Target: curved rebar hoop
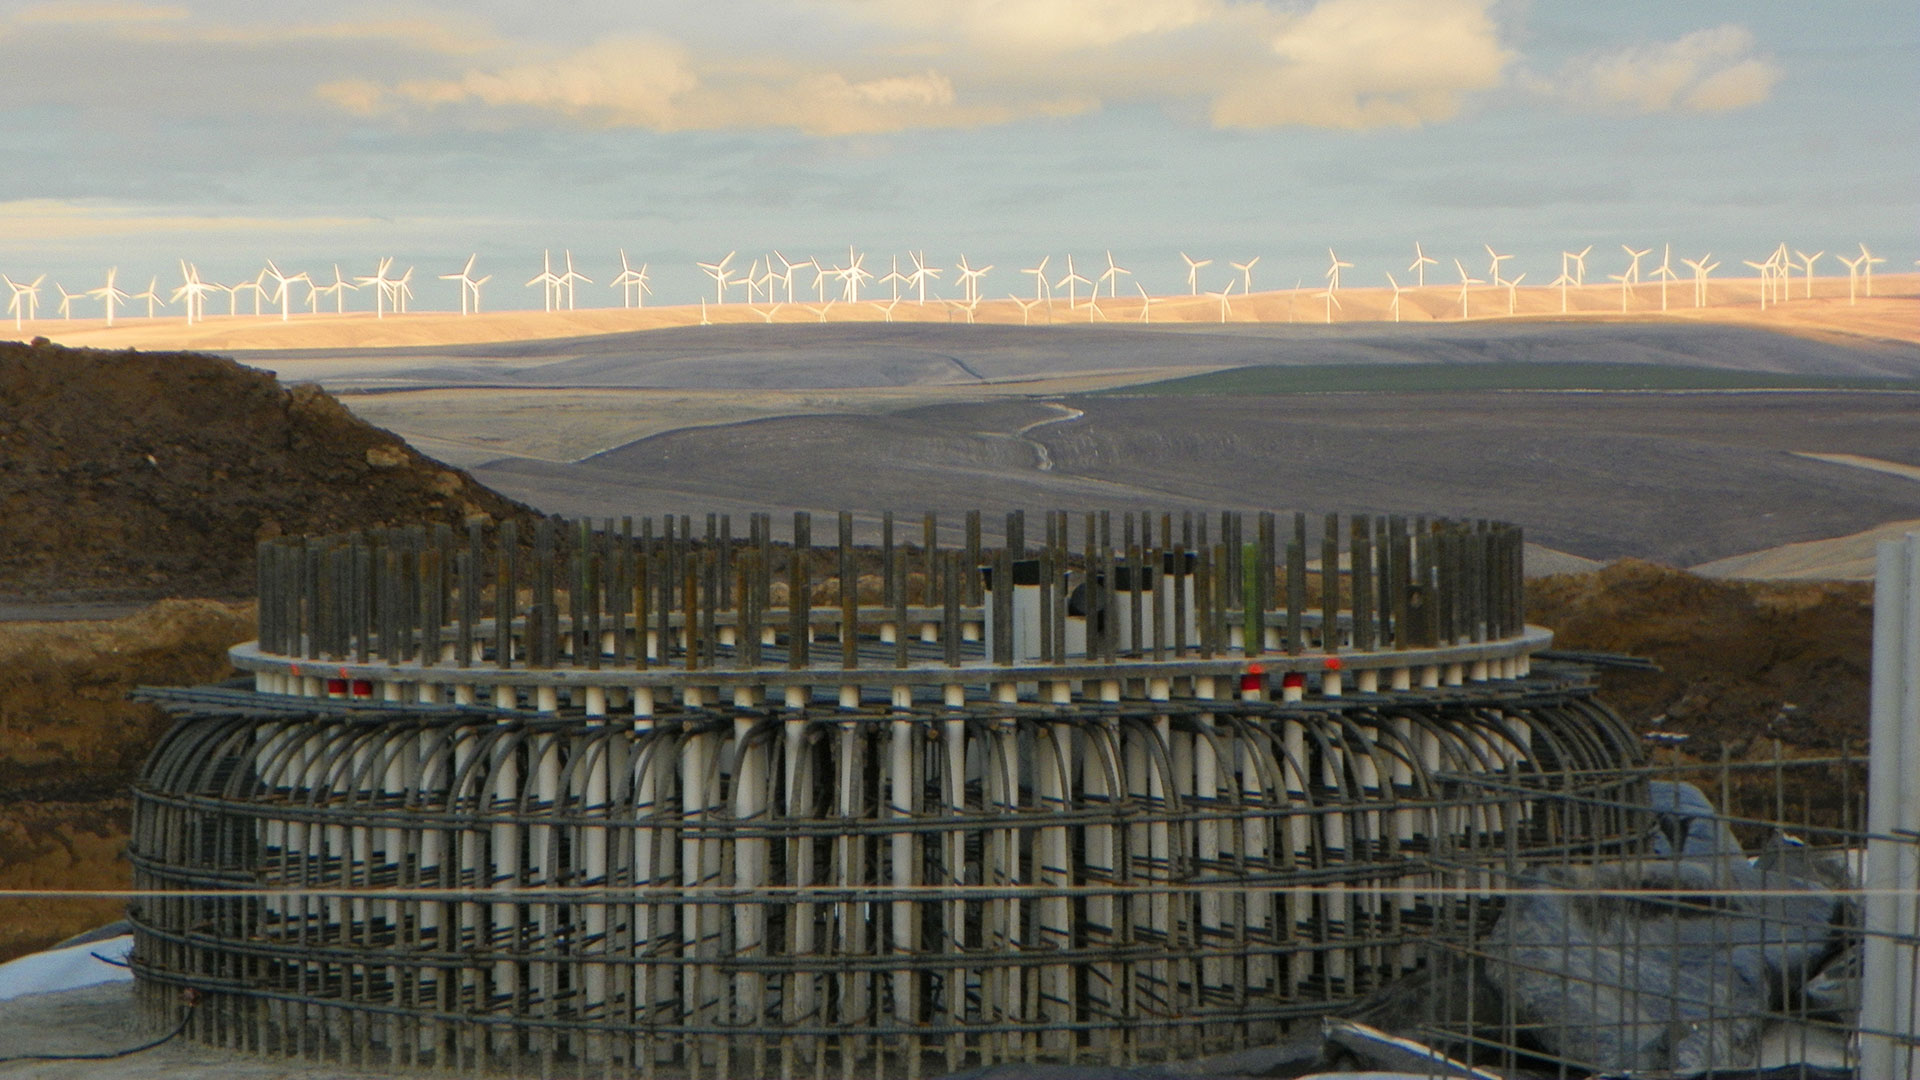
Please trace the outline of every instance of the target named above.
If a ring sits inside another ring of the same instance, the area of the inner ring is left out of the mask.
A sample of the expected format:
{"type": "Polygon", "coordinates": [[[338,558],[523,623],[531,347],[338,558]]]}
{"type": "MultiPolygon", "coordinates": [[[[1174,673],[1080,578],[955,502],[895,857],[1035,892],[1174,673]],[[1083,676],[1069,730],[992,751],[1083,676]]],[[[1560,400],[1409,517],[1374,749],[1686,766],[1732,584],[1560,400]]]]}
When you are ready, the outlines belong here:
{"type": "Polygon", "coordinates": [[[191,715],[171,732],[142,772],[131,853],[140,890],[134,963],[152,1010],[182,985],[206,993],[192,1037],[270,1052],[371,1063],[581,1062],[755,1075],[766,1069],[1142,1057],[1206,1053],[1362,995],[1417,964],[1417,942],[1485,918],[1485,871],[1619,849],[1641,823],[1597,808],[1640,783],[1627,732],[1579,683],[1536,676],[1520,688],[1497,683],[1297,704],[1189,696],[919,708],[679,709],[631,725],[594,718],[418,708],[249,714],[232,708],[191,715]]]}

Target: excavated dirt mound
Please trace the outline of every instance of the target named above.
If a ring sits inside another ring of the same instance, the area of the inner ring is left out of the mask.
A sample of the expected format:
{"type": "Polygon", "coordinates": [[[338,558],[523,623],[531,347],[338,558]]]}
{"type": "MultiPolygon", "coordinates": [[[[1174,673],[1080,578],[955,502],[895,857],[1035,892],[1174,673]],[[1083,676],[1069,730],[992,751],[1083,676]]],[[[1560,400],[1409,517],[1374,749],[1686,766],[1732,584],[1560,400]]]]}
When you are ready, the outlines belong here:
{"type": "Polygon", "coordinates": [[[1864,583],[1762,583],[1715,580],[1636,560],[1622,560],[1594,573],[1546,577],[1528,584],[1528,620],[1556,630],[1556,648],[1617,652],[1650,658],[1663,668],[1659,673],[1609,669],[1602,676],[1602,695],[1631,723],[1684,734],[1700,744],[1732,743],[1742,757],[1754,742],[1776,739],[1805,751],[1837,751],[1849,739],[1857,752],[1865,739],[1870,680],[1872,588],[1864,583]]]}
{"type": "Polygon", "coordinates": [[[272,375],[204,354],[77,351],[37,341],[30,345],[0,342],[0,597],[58,600],[192,596],[243,597],[253,592],[254,542],[281,534],[324,533],[384,524],[459,523],[472,516],[531,518],[530,510],[417,453],[396,436],[358,420],[316,386],[281,387],[272,375]]]}

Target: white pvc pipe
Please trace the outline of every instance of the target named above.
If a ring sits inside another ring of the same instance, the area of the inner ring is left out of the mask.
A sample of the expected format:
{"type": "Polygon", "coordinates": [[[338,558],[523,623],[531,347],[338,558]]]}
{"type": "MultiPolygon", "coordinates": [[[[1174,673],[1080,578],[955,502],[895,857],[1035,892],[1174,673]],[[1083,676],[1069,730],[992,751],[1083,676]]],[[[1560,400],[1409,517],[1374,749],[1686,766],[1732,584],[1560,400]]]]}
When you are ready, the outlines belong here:
{"type": "Polygon", "coordinates": [[[1860,1075],[1911,1080],[1920,1073],[1914,1041],[1920,1030],[1920,1016],[1916,1016],[1915,980],[1920,977],[1920,949],[1895,939],[1916,926],[1916,882],[1920,882],[1920,845],[1912,833],[1920,828],[1920,792],[1915,791],[1915,777],[1920,776],[1920,535],[1909,534],[1901,541],[1882,541],[1877,548],[1870,726],[1868,841],[1865,886],[1860,1075]]]}

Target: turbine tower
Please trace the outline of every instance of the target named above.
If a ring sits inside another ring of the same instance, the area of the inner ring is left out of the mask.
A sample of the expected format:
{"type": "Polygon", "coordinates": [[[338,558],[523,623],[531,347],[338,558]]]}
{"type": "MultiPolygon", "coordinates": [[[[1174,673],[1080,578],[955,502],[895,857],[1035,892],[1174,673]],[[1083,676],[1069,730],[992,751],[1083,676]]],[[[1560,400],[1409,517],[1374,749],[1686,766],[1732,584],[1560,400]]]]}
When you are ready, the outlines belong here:
{"type": "Polygon", "coordinates": [[[1463,264],[1456,258],[1454,260],[1457,272],[1461,280],[1461,285],[1459,296],[1461,307],[1461,319],[1465,320],[1468,316],[1468,299],[1471,286],[1485,283],[1479,279],[1472,278],[1465,269],[1463,264]]]}
{"type": "Polygon", "coordinates": [[[1669,242],[1663,249],[1663,261],[1654,271],[1655,276],[1660,279],[1661,289],[1661,310],[1664,314],[1668,309],[1668,288],[1670,283],[1678,278],[1671,266],[1671,246],[1669,242]]]}
{"type": "Polygon", "coordinates": [[[151,278],[148,288],[143,292],[133,295],[131,299],[135,301],[143,300],[147,301],[147,318],[151,319],[155,318],[156,308],[165,304],[160,299],[157,293],[157,276],[151,278]]]}
{"type": "Polygon", "coordinates": [[[854,246],[849,244],[849,263],[840,273],[843,283],[843,298],[850,303],[857,303],[859,299],[859,290],[866,280],[871,280],[874,276],[863,268],[865,253],[856,253],[854,246]]]}
{"type": "Polygon", "coordinates": [[[1567,272],[1563,258],[1563,268],[1560,274],[1549,284],[1548,288],[1559,288],[1562,303],[1561,314],[1567,313],[1568,307],[1568,289],[1573,283],[1573,279],[1567,272]]]}
{"type": "Polygon", "coordinates": [[[1633,249],[1623,243],[1622,249],[1631,259],[1631,264],[1624,276],[1630,284],[1637,285],[1640,281],[1640,260],[1651,253],[1651,248],[1639,250],[1633,249]]]}
{"type": "Polygon", "coordinates": [[[731,250],[725,257],[715,262],[697,262],[697,266],[716,282],[716,304],[725,304],[725,292],[731,272],[730,265],[737,252],[731,250]]]}
{"type": "Polygon", "coordinates": [[[104,286],[88,291],[85,295],[102,300],[105,312],[107,326],[111,328],[114,324],[115,304],[127,302],[131,297],[116,286],[117,267],[109,268],[104,286]]]}
{"type": "Polygon", "coordinates": [[[1223,325],[1227,322],[1230,315],[1230,294],[1234,284],[1231,280],[1224,289],[1218,292],[1207,292],[1207,296],[1218,301],[1219,305],[1219,320],[1223,325]]]}
{"type": "Polygon", "coordinates": [[[1849,305],[1857,305],[1857,289],[1859,281],[1860,272],[1865,260],[1864,255],[1850,259],[1842,255],[1834,256],[1847,267],[1849,279],[1849,305]]]}
{"type": "Polygon", "coordinates": [[[1504,287],[1506,283],[1500,274],[1501,263],[1514,257],[1510,254],[1502,254],[1497,252],[1489,245],[1483,245],[1491,258],[1490,273],[1491,283],[1496,287],[1504,287]]]}
{"type": "Polygon", "coordinates": [[[1024,268],[1019,272],[1035,277],[1035,303],[1039,303],[1044,299],[1050,299],[1050,284],[1045,270],[1051,257],[1043,255],[1042,259],[1035,267],[1024,268]]]}
{"type": "Polygon", "coordinates": [[[1804,271],[1805,287],[1804,298],[1811,299],[1811,288],[1814,275],[1814,263],[1826,254],[1823,249],[1810,255],[1796,250],[1795,255],[1801,263],[1804,271]]]}
{"type": "Polygon", "coordinates": [[[564,289],[566,296],[566,303],[568,311],[575,310],[576,288],[578,283],[593,284],[592,280],[575,270],[569,249],[564,252],[566,271],[559,279],[556,289],[564,289]]]}
{"type": "MultiPolygon", "coordinates": [[[[1109,249],[1106,253],[1107,263],[1107,268],[1099,277],[1099,281],[1108,282],[1110,298],[1117,298],[1117,282],[1119,276],[1131,276],[1131,271],[1117,265],[1112,253],[1109,249]]],[[[1095,291],[1097,297],[1097,285],[1095,291]]]]}
{"type": "Polygon", "coordinates": [[[1682,263],[1693,271],[1695,309],[1704,307],[1707,295],[1707,276],[1720,265],[1711,261],[1711,252],[1697,260],[1683,259],[1682,263]]]}
{"type": "Polygon", "coordinates": [[[1070,312],[1077,304],[1077,284],[1093,285],[1091,281],[1078,274],[1074,267],[1073,258],[1070,253],[1067,257],[1067,274],[1059,282],[1055,283],[1055,287],[1066,286],[1069,292],[1069,308],[1070,312]]]}
{"type": "Polygon", "coordinates": [[[1198,296],[1199,292],[1197,288],[1197,275],[1200,268],[1210,265],[1213,260],[1196,260],[1189,256],[1185,252],[1181,252],[1181,258],[1186,262],[1188,269],[1188,278],[1191,296],[1198,296]]]}
{"type": "Polygon", "coordinates": [[[1592,245],[1590,244],[1579,253],[1575,253],[1563,251],[1563,272],[1565,272],[1568,262],[1572,263],[1574,268],[1573,277],[1573,286],[1579,288],[1584,286],[1585,260],[1586,256],[1591,253],[1592,245]]]}
{"type": "Polygon", "coordinates": [[[1251,270],[1260,260],[1260,256],[1256,256],[1243,263],[1237,262],[1229,262],[1234,269],[1241,271],[1243,278],[1242,292],[1244,296],[1252,294],[1251,281],[1251,270]]]}
{"type": "Polygon", "coordinates": [[[460,314],[464,317],[473,313],[478,304],[470,304],[469,297],[475,283],[471,273],[477,259],[477,253],[473,253],[460,271],[453,274],[439,275],[440,280],[457,281],[460,295],[460,314]]]}
{"type": "MultiPolygon", "coordinates": [[[[370,285],[375,289],[376,303],[376,319],[383,318],[389,301],[393,298],[396,281],[388,276],[393,261],[393,257],[385,257],[379,260],[375,274],[370,276],[362,276],[355,279],[360,285],[370,285]]],[[[531,286],[542,279],[537,278],[527,284],[531,286]]],[[[549,304],[547,310],[551,311],[551,292],[549,291],[549,304]]],[[[544,277],[552,278],[550,271],[544,277]]]]}
{"type": "Polygon", "coordinates": [[[1353,268],[1354,264],[1339,260],[1333,249],[1329,247],[1330,266],[1325,275],[1328,282],[1328,289],[1337,290],[1340,285],[1340,269],[1345,268],[1353,268]]]}
{"type": "Polygon", "coordinates": [[[1516,306],[1517,300],[1516,296],[1518,284],[1525,279],[1526,273],[1522,273],[1503,283],[1507,290],[1509,302],[1509,316],[1513,316],[1516,312],[1516,306]]]}
{"type": "Polygon", "coordinates": [[[1403,289],[1389,271],[1386,275],[1392,290],[1392,297],[1390,305],[1390,310],[1396,323],[1401,321],[1400,306],[1400,300],[1403,289]]]}
{"type": "Polygon", "coordinates": [[[71,320],[72,316],[71,305],[74,300],[84,298],[86,293],[68,293],[60,283],[56,282],[55,287],[61,298],[58,308],[59,313],[63,319],[71,320]]]}
{"type": "Polygon", "coordinates": [[[1428,265],[1437,265],[1437,260],[1430,257],[1425,256],[1421,244],[1416,240],[1416,258],[1408,268],[1409,271],[1417,274],[1417,288],[1424,288],[1424,268],[1428,265]]]}
{"type": "Polygon", "coordinates": [[[34,320],[37,316],[38,291],[45,278],[44,273],[29,284],[21,284],[4,275],[0,277],[11,291],[8,310],[16,319],[16,331],[21,331],[23,320],[34,320]]]}
{"type": "Polygon", "coordinates": [[[1760,289],[1760,307],[1762,311],[1766,311],[1769,295],[1769,291],[1772,285],[1772,275],[1775,265],[1771,258],[1765,262],[1755,262],[1751,260],[1743,260],[1744,264],[1759,271],[1761,284],[1760,289]]]}
{"type": "Polygon", "coordinates": [[[1137,280],[1135,284],[1142,297],[1141,322],[1145,324],[1151,324],[1151,311],[1153,298],[1137,280]]]}
{"type": "Polygon", "coordinates": [[[1864,243],[1859,244],[1859,257],[1862,263],[1865,293],[1870,299],[1873,295],[1873,285],[1872,278],[1874,265],[1886,263],[1886,259],[1874,256],[1864,243]]]}
{"type": "Polygon", "coordinates": [[[907,278],[909,286],[917,290],[917,302],[924,305],[926,301],[926,287],[928,280],[938,278],[942,271],[926,264],[924,251],[919,252],[909,252],[910,261],[914,264],[914,272],[907,278]]]}
{"type": "Polygon", "coordinates": [[[176,302],[184,302],[187,325],[191,326],[198,321],[204,321],[204,303],[206,294],[214,290],[214,286],[201,280],[197,267],[181,259],[180,264],[184,284],[172,292],[171,297],[176,302]]]}
{"type": "MultiPolygon", "coordinates": [[[[986,273],[993,268],[992,264],[978,269],[968,267],[964,254],[962,255],[958,269],[958,278],[969,306],[978,305],[980,298],[979,293],[981,281],[986,273]]],[[[968,322],[972,322],[972,315],[970,310],[968,322]]]]}
{"type": "MultiPolygon", "coordinates": [[[[890,300],[898,302],[900,296],[901,286],[908,283],[908,278],[900,273],[898,269],[898,255],[890,256],[890,267],[889,272],[878,280],[877,285],[890,286],[890,300]]],[[[888,322],[892,321],[891,316],[892,308],[888,306],[885,310],[888,322]]]]}
{"type": "Polygon", "coordinates": [[[275,283],[275,289],[270,299],[280,303],[283,323],[290,320],[291,286],[296,282],[307,282],[311,289],[311,281],[305,272],[290,276],[283,274],[272,260],[268,260],[266,273],[275,283]]]}

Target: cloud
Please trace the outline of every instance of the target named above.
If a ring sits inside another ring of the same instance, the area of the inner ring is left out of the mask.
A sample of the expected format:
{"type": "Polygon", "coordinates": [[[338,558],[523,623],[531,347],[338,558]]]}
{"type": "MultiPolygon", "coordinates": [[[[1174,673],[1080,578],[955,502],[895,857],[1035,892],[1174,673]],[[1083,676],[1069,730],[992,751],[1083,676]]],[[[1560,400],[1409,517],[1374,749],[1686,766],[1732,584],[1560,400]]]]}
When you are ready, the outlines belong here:
{"type": "Polygon", "coordinates": [[[1459,113],[1465,94],[1497,87],[1513,54],[1502,45],[1487,0],[1326,0],[1287,22],[1270,38],[1270,60],[1226,88],[1211,104],[1214,124],[1232,128],[1259,128],[1286,125],[1354,129],[1388,126],[1409,127],[1447,120],[1459,113]]]}
{"type": "Polygon", "coordinates": [[[366,81],[342,80],[318,88],[322,99],[365,116],[409,105],[431,108],[478,107],[556,113],[593,126],[643,128],[662,131],[765,127],[785,127],[822,135],[866,134],[920,127],[972,126],[1009,120],[1013,112],[999,105],[961,105],[951,78],[934,69],[859,77],[768,61],[745,68],[702,68],[684,46],[657,37],[621,36],[602,40],[580,50],[549,60],[495,69],[475,69],[456,77],[406,80],[384,89],[366,81]]]}
{"type": "Polygon", "coordinates": [[[860,17],[886,22],[915,31],[950,35],[956,32],[972,43],[995,49],[1048,53],[1110,47],[1131,39],[1165,34],[1220,20],[1230,12],[1223,0],[953,0],[947,3],[899,3],[895,0],[851,0],[845,6],[860,17]]]}
{"type": "Polygon", "coordinates": [[[1302,8],[1267,0],[972,0],[907,4],[878,0],[818,0],[843,18],[840,50],[701,51],[661,36],[614,35],[569,52],[384,84],[354,77],[321,85],[319,99],[359,116],[424,110],[477,121],[484,110],[556,115],[594,126],[659,130],[782,128],[823,135],[878,133],[920,128],[969,127],[1087,112],[1109,101],[1163,103],[1229,128],[1417,126],[1453,117],[1467,94],[1498,86],[1509,58],[1487,0],[1322,0],[1302,8]]]}
{"type": "Polygon", "coordinates": [[[1529,85],[1535,90],[1582,106],[1629,109],[1643,113],[1677,111],[1714,112],[1745,108],[1766,100],[1780,75],[1779,69],[1770,59],[1753,55],[1755,41],[1752,33],[1740,25],[1728,24],[1691,33],[1672,41],[1650,43],[1574,59],[1549,78],[1530,78],[1529,85]]]}
{"type": "Polygon", "coordinates": [[[165,209],[89,200],[83,201],[38,198],[0,202],[0,233],[14,239],[51,242],[106,237],[131,236],[145,238],[158,234],[185,234],[215,232],[243,232],[276,235],[323,232],[378,224],[374,219],[342,217],[257,217],[182,213],[165,209]]]}

